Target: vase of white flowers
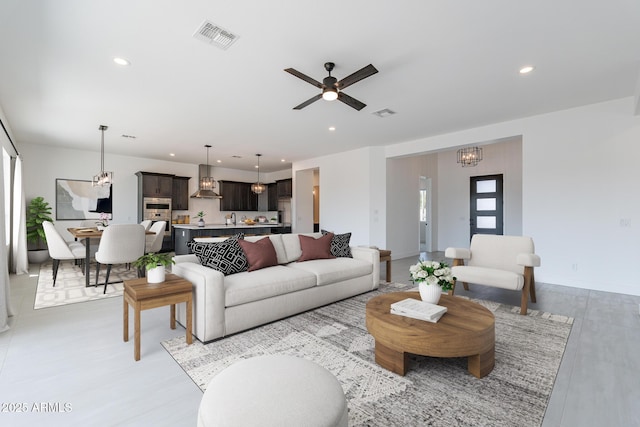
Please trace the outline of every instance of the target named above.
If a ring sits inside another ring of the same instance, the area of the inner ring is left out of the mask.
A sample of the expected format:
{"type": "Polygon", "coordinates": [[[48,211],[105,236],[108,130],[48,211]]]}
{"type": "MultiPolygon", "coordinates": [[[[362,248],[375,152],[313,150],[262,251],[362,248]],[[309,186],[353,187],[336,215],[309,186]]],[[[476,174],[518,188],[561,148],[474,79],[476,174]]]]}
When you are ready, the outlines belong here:
{"type": "Polygon", "coordinates": [[[411,281],[418,284],[420,295],[422,300],[433,304],[437,304],[443,291],[448,291],[452,289],[455,283],[456,278],[452,276],[451,268],[445,263],[434,261],[426,261],[420,260],[418,263],[410,267],[411,281]]]}
{"type": "Polygon", "coordinates": [[[109,214],[105,213],[100,213],[100,220],[96,222],[96,227],[97,225],[98,230],[103,230],[109,225],[108,220],[109,222],[109,214]]]}

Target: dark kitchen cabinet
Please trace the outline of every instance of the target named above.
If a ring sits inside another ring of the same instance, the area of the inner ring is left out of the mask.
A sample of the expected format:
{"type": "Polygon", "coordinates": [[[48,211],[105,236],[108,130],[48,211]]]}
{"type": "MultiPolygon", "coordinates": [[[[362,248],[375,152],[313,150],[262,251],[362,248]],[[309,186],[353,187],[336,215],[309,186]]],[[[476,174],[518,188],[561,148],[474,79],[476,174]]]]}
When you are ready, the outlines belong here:
{"type": "Polygon", "coordinates": [[[280,199],[288,199],[292,198],[292,179],[285,179],[276,181],[277,189],[277,197],[280,199]]]}
{"type": "Polygon", "coordinates": [[[267,210],[270,211],[277,211],[278,209],[278,201],[277,184],[275,183],[270,183],[272,184],[268,184],[267,188],[268,198],[268,203],[267,210]]]}
{"type": "Polygon", "coordinates": [[[220,193],[222,197],[220,204],[220,211],[258,211],[258,196],[251,191],[251,183],[228,181],[219,181],[220,185],[220,193]]]}
{"type": "Polygon", "coordinates": [[[189,210],[189,181],[190,177],[186,177],[174,176],[172,184],[172,210],[189,210]]]}
{"type": "Polygon", "coordinates": [[[139,178],[141,192],[143,197],[162,197],[171,198],[173,193],[173,175],[152,173],[148,172],[137,172],[136,174],[139,178]]]}

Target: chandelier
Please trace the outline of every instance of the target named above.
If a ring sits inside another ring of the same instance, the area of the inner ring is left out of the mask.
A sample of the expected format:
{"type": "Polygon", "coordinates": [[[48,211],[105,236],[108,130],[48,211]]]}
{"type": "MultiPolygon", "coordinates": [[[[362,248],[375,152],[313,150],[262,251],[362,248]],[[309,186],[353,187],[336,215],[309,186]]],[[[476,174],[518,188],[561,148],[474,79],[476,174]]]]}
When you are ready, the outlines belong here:
{"type": "Polygon", "coordinates": [[[104,133],[109,127],[105,125],[100,125],[99,129],[101,132],[101,169],[99,173],[93,177],[92,186],[97,187],[110,187],[112,183],[113,176],[113,172],[108,172],[104,170],[104,133]]]}
{"type": "Polygon", "coordinates": [[[197,191],[190,197],[194,198],[206,198],[221,199],[222,197],[213,190],[215,188],[216,184],[213,177],[210,176],[209,157],[209,149],[212,146],[208,144],[204,146],[207,150],[207,157],[206,170],[202,174],[202,165],[200,165],[199,187],[197,191]]]}
{"type": "Polygon", "coordinates": [[[478,147],[468,147],[457,150],[457,163],[461,163],[463,167],[473,167],[477,165],[483,158],[483,149],[478,147]]]}
{"type": "Polygon", "coordinates": [[[257,170],[258,177],[257,182],[251,185],[251,191],[256,194],[260,194],[264,192],[266,190],[266,186],[262,183],[260,181],[260,160],[261,154],[255,154],[258,158],[258,167],[257,165],[258,172],[257,170]]]}

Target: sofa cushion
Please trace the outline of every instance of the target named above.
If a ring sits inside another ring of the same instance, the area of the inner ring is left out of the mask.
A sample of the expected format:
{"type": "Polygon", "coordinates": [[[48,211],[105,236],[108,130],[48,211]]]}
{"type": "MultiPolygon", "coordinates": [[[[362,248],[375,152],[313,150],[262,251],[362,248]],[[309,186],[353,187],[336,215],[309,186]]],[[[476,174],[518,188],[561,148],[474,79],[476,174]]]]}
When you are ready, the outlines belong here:
{"type": "Polygon", "coordinates": [[[327,259],[334,258],[330,251],[332,239],[334,235],[333,233],[329,233],[317,239],[309,236],[299,235],[300,246],[302,252],[298,262],[320,259],[327,259]]]}
{"type": "Polygon", "coordinates": [[[238,242],[245,254],[249,265],[248,271],[253,271],[279,264],[278,263],[277,257],[274,246],[268,237],[264,237],[255,242],[251,242],[246,240],[239,240],[238,242]]]}
{"type": "Polygon", "coordinates": [[[229,307],[277,296],[313,287],[316,285],[316,277],[314,274],[301,270],[279,265],[250,272],[243,272],[225,277],[225,306],[229,307]]]}
{"type": "MultiPolygon", "coordinates": [[[[302,253],[300,245],[299,234],[282,234],[281,236],[286,255],[286,263],[294,262],[294,261],[298,260],[302,253]]],[[[323,235],[320,233],[306,233],[302,235],[314,237],[315,238],[320,237],[323,235]]]]}
{"type": "Polygon", "coordinates": [[[334,283],[368,275],[372,273],[374,265],[366,261],[352,258],[340,257],[340,258],[312,260],[304,262],[295,262],[288,265],[292,269],[305,271],[316,276],[318,286],[328,285],[334,283]]]}
{"type": "Polygon", "coordinates": [[[187,243],[188,248],[198,257],[201,265],[212,268],[226,275],[247,271],[249,265],[246,257],[238,241],[244,235],[238,234],[221,242],[215,243],[209,243],[191,242],[187,243]]]}
{"type": "Polygon", "coordinates": [[[524,285],[524,276],[520,274],[511,271],[491,268],[470,266],[455,266],[451,268],[453,276],[457,278],[457,282],[476,283],[505,289],[516,290],[521,290],[524,285]]]}
{"type": "MultiPolygon", "coordinates": [[[[347,257],[352,258],[352,254],[350,248],[350,241],[351,233],[346,233],[342,234],[334,234],[331,244],[330,250],[332,255],[336,257],[347,257]]],[[[325,230],[321,230],[321,234],[325,235],[331,232],[325,230]]]]}

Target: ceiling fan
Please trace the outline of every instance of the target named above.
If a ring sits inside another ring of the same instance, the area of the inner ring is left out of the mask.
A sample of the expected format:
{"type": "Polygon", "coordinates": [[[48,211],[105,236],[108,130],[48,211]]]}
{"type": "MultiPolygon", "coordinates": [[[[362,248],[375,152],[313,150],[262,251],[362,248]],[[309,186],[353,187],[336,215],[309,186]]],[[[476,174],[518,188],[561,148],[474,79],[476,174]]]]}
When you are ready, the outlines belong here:
{"type": "Polygon", "coordinates": [[[324,66],[329,75],[323,79],[322,83],[292,68],[288,68],[283,70],[321,89],[323,92],[313,97],[293,108],[299,110],[322,98],[326,100],[331,101],[336,99],[359,111],[367,105],[358,100],[345,94],[342,90],[349,86],[378,72],[376,68],[370,64],[355,72],[339,81],[335,77],[331,76],[331,72],[334,68],[335,64],[331,62],[326,62],[324,66]]]}

